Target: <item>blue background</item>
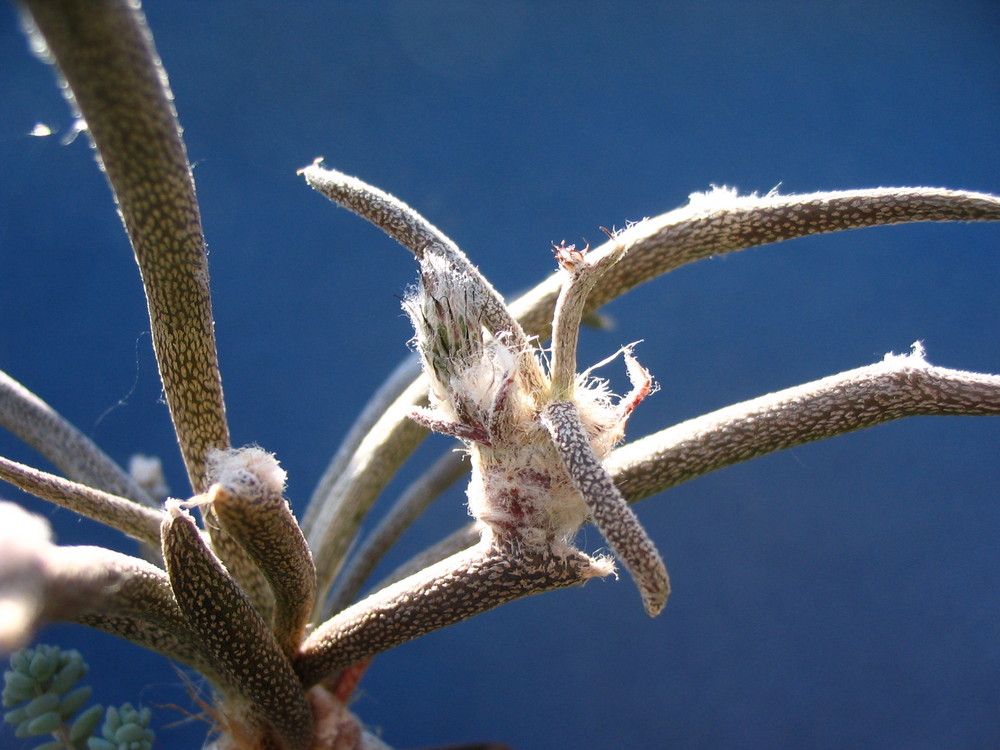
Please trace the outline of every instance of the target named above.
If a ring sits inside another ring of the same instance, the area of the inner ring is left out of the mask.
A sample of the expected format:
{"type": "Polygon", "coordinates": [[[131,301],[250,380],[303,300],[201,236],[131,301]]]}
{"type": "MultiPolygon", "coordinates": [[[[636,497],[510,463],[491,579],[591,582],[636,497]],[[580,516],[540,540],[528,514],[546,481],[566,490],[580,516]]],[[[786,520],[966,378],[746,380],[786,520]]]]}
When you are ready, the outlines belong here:
{"type": "MultiPolygon", "coordinates": [[[[553,271],[550,241],[600,241],[599,228],[662,213],[715,182],[766,193],[917,184],[1000,192],[1000,5],[993,0],[690,3],[192,2],[149,3],[148,16],[171,79],[195,172],[208,239],[223,378],[235,444],[256,442],[277,454],[290,474],[289,493],[299,512],[338,442],[373,389],[405,355],[409,329],[396,299],[416,276],[407,252],[310,191],[294,171],[318,156],[405,199],[458,242],[502,292],[516,295],[553,271]]],[[[519,748],[996,747],[1000,742],[1000,521],[996,473],[999,423],[988,419],[923,417],[784,452],[681,485],[636,507],[671,568],[675,594],[660,618],[648,620],[628,579],[520,601],[380,656],[363,683],[355,709],[397,748],[495,738],[519,748]]],[[[914,225],[806,239],[702,262],[647,285],[607,308],[618,328],[585,333],[581,362],[597,361],[631,340],[662,386],[633,418],[632,437],[743,399],[869,363],[922,338],[935,365],[1000,372],[1000,228],[987,225],[914,225]]],[[[65,132],[71,119],[48,70],[29,55],[10,6],[0,10],[0,364],[123,461],[138,450],[163,457],[175,495],[186,488],[155,369],[138,275],[106,186],[83,137],[70,145],[25,135],[40,121],[65,132]]],[[[166,661],[79,628],[55,627],[44,638],[86,650],[101,701],[192,705],[166,661]]],[[[465,521],[458,490],[428,513],[386,564],[395,564],[465,521]]],[[[69,513],[30,502],[51,519],[63,544],[102,542],[130,551],[129,542],[69,513]]],[[[197,747],[202,725],[160,730],[160,747],[197,747]]],[[[388,496],[449,443],[440,438],[426,446],[388,496]]],[[[3,433],[0,454],[46,467],[32,452],[3,433]]],[[[174,708],[159,709],[161,725],[183,718],[174,708]]],[[[589,528],[580,543],[594,551],[602,540],[589,528]]],[[[620,363],[606,370],[623,387],[620,363]]]]}

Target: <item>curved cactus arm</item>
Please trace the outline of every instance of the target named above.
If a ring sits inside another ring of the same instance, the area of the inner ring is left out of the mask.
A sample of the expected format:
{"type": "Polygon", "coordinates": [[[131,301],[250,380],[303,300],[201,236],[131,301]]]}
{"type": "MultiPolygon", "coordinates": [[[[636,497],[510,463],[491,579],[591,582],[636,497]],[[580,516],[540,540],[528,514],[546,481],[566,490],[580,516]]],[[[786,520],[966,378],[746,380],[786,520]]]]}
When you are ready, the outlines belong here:
{"type": "Polygon", "coordinates": [[[319,504],[306,539],[313,551],[318,579],[318,596],[314,615],[317,620],[323,615],[326,598],[362,521],[380,493],[398,469],[429,431],[408,418],[413,403],[419,403],[421,398],[426,396],[426,384],[419,378],[390,406],[364,438],[342,474],[330,488],[328,495],[315,499],[319,504]]]}
{"type": "Polygon", "coordinates": [[[574,486],[586,502],[592,520],[608,543],[612,551],[624,564],[639,588],[647,614],[653,617],[662,611],[670,591],[669,579],[665,565],[654,544],[602,465],[593,450],[575,404],[566,402],[553,402],[544,408],[539,419],[549,431],[561,459],[574,486]]]}
{"type": "MultiPolygon", "coordinates": [[[[625,499],[631,504],[721,468],[771,453],[911,416],[1000,416],[1000,376],[936,367],[925,362],[923,349],[916,345],[910,355],[888,355],[880,362],[738,403],[676,425],[612,450],[603,464],[625,499]]],[[[411,572],[474,544],[480,535],[475,523],[467,524],[402,565],[399,572],[411,572]]],[[[387,580],[397,580],[401,575],[393,572],[387,580]]]]}
{"type": "MultiPolygon", "coordinates": [[[[982,193],[934,188],[885,188],[790,195],[769,194],[740,196],[730,188],[715,188],[707,193],[693,193],[688,204],[665,214],[630,225],[590,253],[593,263],[623,247],[627,255],[607,272],[586,300],[585,312],[590,312],[645,282],[688,263],[716,255],[780,241],[836,231],[913,222],[1000,221],[1000,197],[982,193]]],[[[528,332],[544,339],[549,337],[554,306],[564,280],[558,272],[510,304],[510,310],[528,332]]]]}
{"type": "Polygon", "coordinates": [[[470,464],[464,453],[452,450],[440,457],[423,475],[409,485],[397,501],[386,513],[375,528],[351,557],[339,579],[329,606],[331,611],[337,612],[350,604],[357,596],[365,581],[384,554],[441,493],[469,472],[470,464]]]}
{"type": "Polygon", "coordinates": [[[311,686],[344,668],[425,634],[461,621],[515,599],[544,591],[568,586],[611,573],[614,568],[605,560],[592,558],[565,545],[557,550],[524,550],[498,542],[488,532],[480,544],[446,559],[374,594],[343,611],[316,629],[305,641],[295,663],[296,670],[306,686],[311,686]]]}
{"type": "Polygon", "coordinates": [[[552,323],[551,366],[551,382],[552,399],[571,401],[577,376],[577,365],[576,356],[580,325],[588,297],[596,284],[612,266],[621,260],[627,249],[622,245],[616,245],[610,253],[605,253],[595,260],[589,257],[586,249],[579,251],[572,245],[568,246],[564,243],[554,249],[556,259],[565,274],[553,313],[552,323]]]}
{"type": "Polygon", "coordinates": [[[168,629],[158,624],[136,617],[91,612],[75,616],[71,621],[104,632],[126,640],[143,648],[153,651],[193,669],[220,689],[225,686],[225,681],[198,638],[183,622],[181,628],[173,627],[168,629]]]}
{"type": "Polygon", "coordinates": [[[8,650],[27,640],[39,625],[53,621],[77,622],[86,616],[96,614],[140,620],[167,631],[173,631],[183,638],[189,631],[174,600],[169,582],[164,571],[145,561],[100,547],[59,547],[51,543],[51,529],[46,521],[12,503],[0,502],[0,613],[0,650],[8,650]]]}
{"type": "Polygon", "coordinates": [[[48,459],[71,480],[123,497],[150,508],[158,508],[158,503],[92,441],[71,424],[48,404],[4,372],[0,370],[0,424],[48,459]]]}
{"type": "Polygon", "coordinates": [[[272,733],[277,736],[278,746],[290,750],[305,750],[312,744],[314,731],[312,716],[301,684],[267,624],[217,558],[204,544],[193,520],[182,510],[179,503],[171,501],[162,526],[163,554],[174,595],[188,625],[205,645],[225,680],[220,688],[226,695],[235,696],[233,710],[240,711],[244,720],[264,738],[272,733]]]}
{"type": "Polygon", "coordinates": [[[284,497],[265,492],[247,491],[245,486],[234,492],[233,485],[217,484],[211,487],[205,497],[211,503],[224,527],[247,551],[257,564],[271,588],[274,598],[271,626],[281,650],[289,657],[296,651],[303,638],[312,613],[316,590],[315,570],[309,549],[284,497]]]}
{"type": "Polygon", "coordinates": [[[421,371],[419,357],[411,356],[402,361],[365,405],[337,449],[312,494],[306,508],[306,513],[300,525],[307,536],[312,532],[315,517],[323,505],[323,499],[329,495],[333,487],[345,471],[362,442],[383,415],[391,406],[420,376],[421,371]]]}
{"type": "Polygon", "coordinates": [[[483,324],[494,334],[504,332],[512,336],[513,348],[523,350],[528,348],[527,338],[521,326],[510,314],[502,297],[489,283],[456,244],[412,208],[395,197],[356,178],[337,171],[324,169],[318,161],[300,171],[309,185],[328,198],[371,222],[412,252],[419,259],[432,254],[441,257],[454,272],[462,276],[468,285],[469,293],[477,296],[483,313],[483,324]]]}
{"type": "Polygon", "coordinates": [[[251,447],[210,454],[211,472],[217,481],[199,501],[212,504],[218,518],[228,532],[246,551],[266,579],[274,596],[274,607],[271,626],[279,645],[290,659],[301,643],[311,616],[316,593],[316,574],[310,550],[283,494],[286,475],[272,455],[258,448],[251,447]]]}
{"type": "Polygon", "coordinates": [[[138,504],[126,498],[110,494],[33,468],[0,456],[0,478],[38,497],[115,528],[136,539],[154,547],[159,546],[159,528],[162,517],[161,512],[138,504]]]}
{"type": "Polygon", "coordinates": [[[910,355],[887,355],[883,361],[739,403],[677,425],[618,448],[605,461],[605,465],[627,500],[634,502],[720,468],[794,446],[839,435],[905,417],[924,415],[1000,415],[1000,377],[932,366],[925,360],[923,349],[916,343],[910,355]]]}
{"type": "Polygon", "coordinates": [[[73,621],[86,614],[103,614],[137,618],[157,625],[168,630],[184,630],[184,621],[172,595],[169,581],[164,571],[142,560],[99,547],[76,546],[72,547],[52,547],[46,559],[48,577],[46,603],[43,611],[46,619],[73,621]]]}
{"type": "Polygon", "coordinates": [[[116,199],[139,266],[147,298],[155,351],[166,397],[188,474],[195,491],[206,490],[205,462],[208,449],[228,446],[228,433],[214,337],[207,262],[194,182],[164,72],[138,4],[121,0],[96,0],[84,3],[67,0],[22,0],[34,27],[67,82],[67,95],[82,115],[116,199]]]}

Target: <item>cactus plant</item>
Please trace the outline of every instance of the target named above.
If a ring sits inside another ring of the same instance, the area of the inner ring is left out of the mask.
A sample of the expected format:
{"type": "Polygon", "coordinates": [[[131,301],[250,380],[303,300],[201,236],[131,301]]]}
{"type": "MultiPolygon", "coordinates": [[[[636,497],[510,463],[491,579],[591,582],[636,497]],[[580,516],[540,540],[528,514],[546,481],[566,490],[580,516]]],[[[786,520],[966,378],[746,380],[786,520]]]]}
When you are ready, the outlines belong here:
{"type": "MultiPolygon", "coordinates": [[[[257,708],[265,700],[258,694],[233,696],[227,694],[227,686],[232,687],[232,682],[241,683],[236,687],[245,687],[243,680],[233,678],[230,673],[233,666],[220,661],[219,654],[208,656],[198,651],[210,634],[207,628],[203,628],[201,634],[192,640],[182,638],[167,642],[165,630],[174,637],[178,632],[187,633],[189,628],[194,628],[191,622],[193,607],[189,604],[180,614],[181,619],[178,619],[178,613],[169,607],[157,613],[161,622],[171,623],[171,627],[165,628],[160,624],[155,632],[149,631],[135,637],[139,640],[145,638],[147,644],[181,657],[188,663],[200,669],[219,686],[223,701],[229,700],[248,701],[252,708],[257,708]],[[187,625],[178,628],[178,623],[187,625]]],[[[235,494],[232,487],[218,480],[213,487],[206,487],[199,478],[204,474],[211,474],[203,468],[209,464],[209,453],[199,446],[198,439],[191,440],[183,436],[184,428],[178,427],[179,432],[189,458],[188,467],[195,484],[195,496],[188,501],[187,507],[200,507],[208,509],[210,519],[217,506],[221,507],[220,498],[235,494]]],[[[266,614],[272,611],[279,611],[287,624],[296,621],[295,617],[283,617],[288,614],[287,607],[281,608],[271,604],[267,599],[274,591],[274,584],[264,585],[258,580],[254,580],[254,565],[241,566],[237,559],[240,554],[236,547],[226,547],[226,540],[216,539],[214,543],[216,552],[224,556],[221,549],[229,549],[229,553],[233,555],[230,570],[239,581],[243,592],[248,596],[249,606],[248,613],[256,612],[266,614]]],[[[161,595],[164,590],[164,580],[160,574],[137,563],[119,559],[110,560],[101,558],[98,567],[103,571],[114,570],[116,574],[130,581],[137,580],[142,582],[143,587],[137,591],[138,601],[161,595]]],[[[336,532],[338,538],[331,541],[313,545],[313,552],[324,557],[320,566],[320,577],[332,578],[338,566],[337,560],[344,550],[338,551],[338,545],[343,545],[352,536],[341,522],[310,523],[308,514],[305,525],[325,527],[336,532]]],[[[150,514],[127,505],[114,507],[127,508],[132,517],[129,521],[129,532],[149,543],[156,541],[160,534],[157,524],[149,523],[153,520],[150,514]]],[[[656,471],[648,467],[636,469],[636,476],[628,475],[629,483],[633,488],[640,484],[641,477],[651,477],[650,485],[641,491],[661,489],[664,482],[680,481],[692,475],[683,474],[666,478],[658,477],[656,471]]],[[[414,411],[423,426],[441,427],[446,431],[476,442],[478,433],[473,430],[462,431],[454,427],[455,421],[447,424],[443,421],[434,422],[426,412],[414,411]]],[[[169,528],[172,535],[175,529],[191,529],[190,524],[185,520],[187,511],[184,502],[180,505],[173,505],[164,528],[169,528]]],[[[862,426],[869,417],[875,421],[904,415],[911,406],[903,406],[899,412],[895,412],[884,404],[880,404],[880,408],[869,415],[863,414],[857,415],[862,419],[851,426],[862,426]]],[[[52,490],[53,480],[47,477],[37,477],[36,487],[41,491],[60,492],[64,495],[71,495],[76,502],[83,502],[81,495],[85,493],[78,489],[70,490],[66,488],[52,490]],[[42,490],[43,485],[47,486],[49,490],[42,490]]],[[[806,203],[802,198],[794,198],[785,204],[777,203],[767,204],[766,201],[757,205],[760,210],[779,215],[786,205],[797,206],[806,203]]],[[[604,252],[614,252],[616,242],[628,246],[629,253],[634,258],[636,245],[632,244],[635,237],[641,234],[642,225],[632,235],[610,241],[604,252]]],[[[518,311],[518,316],[524,315],[529,321],[521,324],[527,329],[544,333],[545,320],[531,319],[532,309],[527,301],[528,310],[526,314],[523,309],[518,311]]],[[[184,405],[196,401],[195,397],[183,394],[183,388],[170,385],[170,372],[166,373],[168,398],[172,398],[178,391],[182,410],[184,405]]],[[[919,356],[910,360],[900,359],[888,359],[885,371],[891,372],[891,366],[910,367],[923,365],[919,356]]],[[[91,497],[91,512],[99,512],[93,508],[108,508],[113,506],[114,501],[106,496],[91,497]]],[[[121,629],[122,623],[110,623],[106,611],[99,614],[90,614],[84,616],[104,618],[100,623],[93,619],[91,624],[99,624],[108,628],[117,627],[121,629]]],[[[872,193],[861,197],[853,196],[850,200],[869,201],[872,205],[885,198],[891,198],[891,195],[872,193]]],[[[932,195],[924,194],[923,198],[932,203],[940,198],[946,202],[959,199],[953,194],[940,193],[932,195]]],[[[857,375],[862,378],[862,390],[867,394],[872,386],[870,380],[863,380],[874,374],[871,370],[857,375]]],[[[727,198],[725,193],[717,193],[712,200],[716,201],[715,206],[724,212],[727,198]]],[[[612,469],[613,477],[615,465],[621,471],[625,471],[622,457],[629,454],[621,453],[617,465],[614,456],[609,457],[609,465],[612,469]]],[[[236,717],[245,719],[251,732],[258,731],[259,725],[250,710],[250,716],[236,717]]],[[[176,596],[183,582],[175,578],[167,582],[170,592],[176,596]]],[[[191,543],[184,542],[183,552],[190,552],[197,539],[197,534],[188,534],[191,543]]],[[[913,193],[903,197],[903,202],[910,201],[911,206],[919,202],[922,196],[913,193]]],[[[205,438],[203,442],[225,442],[219,437],[223,431],[216,428],[214,438],[205,438]]],[[[242,478],[236,480],[237,487],[257,482],[259,477],[250,479],[242,478]]],[[[745,450],[749,444],[752,453],[752,441],[747,442],[747,435],[742,435],[740,443],[741,450],[745,450]]],[[[30,472],[18,469],[22,482],[32,481],[30,472]]],[[[774,403],[760,404],[765,413],[775,412],[774,403]]],[[[973,409],[967,404],[960,404],[954,408],[968,412],[973,409]]],[[[192,379],[198,383],[207,383],[212,379],[197,377],[192,379]]],[[[89,116],[92,128],[96,132],[97,118],[89,116]]],[[[283,635],[292,632],[287,625],[280,628],[283,635]]],[[[264,726],[274,725],[272,719],[264,719],[264,726]]],[[[753,204],[748,201],[742,206],[749,211],[753,204]]],[[[135,622],[135,617],[131,614],[125,614],[120,616],[131,618],[130,622],[135,622]]],[[[337,595],[351,599],[350,594],[344,594],[342,589],[337,595]]],[[[351,658],[362,658],[360,653],[351,652],[351,658]]],[[[797,402],[793,400],[790,408],[794,413],[797,402]]],[[[333,639],[343,644],[343,640],[338,634],[333,639]]],[[[113,495],[125,495],[126,491],[118,490],[113,495]]],[[[697,457],[697,451],[689,451],[687,455],[697,457]]],[[[135,605],[131,602],[117,602],[131,607],[135,605]]],[[[875,221],[885,221],[885,215],[881,215],[875,221]]],[[[720,251],[727,248],[713,246],[713,250],[720,251]]],[[[597,301],[601,301],[599,295],[604,290],[598,289],[597,301]]],[[[170,294],[164,304],[169,308],[170,294]]],[[[276,648],[281,649],[279,638],[276,642],[276,648]]],[[[151,304],[155,310],[158,304],[154,300],[151,304]]],[[[733,206],[739,206],[739,202],[733,199],[733,206]]],[[[296,742],[285,737],[285,743],[296,742]]],[[[96,480],[90,479],[86,483],[95,484],[96,480]]],[[[209,519],[208,528],[215,529],[209,519]]],[[[934,214],[920,214],[925,218],[934,214]]],[[[210,562],[211,558],[203,555],[204,559],[210,562]]],[[[659,463],[666,464],[665,460],[661,458],[659,463]]],[[[704,467],[698,467],[695,471],[704,470],[704,467]]],[[[961,218],[973,218],[965,214],[961,218]]],[[[371,642],[366,635],[363,640],[371,642]]],[[[154,281],[152,286],[157,287],[158,283],[154,281]]],[[[234,603],[239,599],[238,591],[234,603]]],[[[702,203],[703,209],[709,204],[702,203]]],[[[755,413],[754,419],[760,419],[755,413]]],[[[315,632],[327,632],[319,629],[315,632]]],[[[404,638],[411,634],[404,633],[404,638]]],[[[650,225],[646,224],[645,228],[649,229],[650,225]]],[[[901,197],[896,193],[895,198],[901,197]]],[[[170,567],[168,558],[168,572],[170,567]]],[[[710,213],[712,209],[706,208],[710,213]]],[[[760,433],[766,437],[766,433],[760,433]]],[[[271,730],[260,730],[266,732],[271,730]]]]}

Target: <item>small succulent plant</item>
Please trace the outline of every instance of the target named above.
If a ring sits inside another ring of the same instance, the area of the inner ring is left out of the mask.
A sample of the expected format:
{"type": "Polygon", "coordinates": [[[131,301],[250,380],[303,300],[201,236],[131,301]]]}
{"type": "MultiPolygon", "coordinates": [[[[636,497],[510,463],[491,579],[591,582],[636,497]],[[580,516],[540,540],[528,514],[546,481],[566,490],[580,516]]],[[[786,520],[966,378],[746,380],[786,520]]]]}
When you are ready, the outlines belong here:
{"type": "Polygon", "coordinates": [[[88,667],[80,653],[74,650],[64,651],[57,647],[44,645],[18,650],[10,656],[10,669],[4,673],[3,706],[9,710],[4,715],[5,722],[15,726],[15,736],[22,738],[50,736],[54,739],[35,746],[34,750],[152,750],[155,735],[149,727],[152,712],[147,708],[137,710],[127,702],[119,708],[109,707],[106,712],[100,704],[83,709],[92,696],[91,687],[77,684],[88,673],[88,667]],[[100,736],[94,736],[100,723],[100,736]]]}
{"type": "MultiPolygon", "coordinates": [[[[167,498],[154,462],[125,472],[43,401],[8,376],[0,374],[0,422],[52,461],[65,478],[0,458],[0,478],[119,530],[140,542],[145,559],[96,547],[57,547],[45,522],[5,502],[0,511],[0,649],[22,647],[45,621],[72,621],[120,636],[197,670],[213,687],[214,749],[311,750],[385,747],[348,708],[348,700],[367,661],[388,649],[518,598],[610,575],[619,560],[634,581],[647,614],[660,614],[670,590],[666,564],[630,504],[687,480],[756,456],[912,415],[1000,415],[1000,377],[931,366],[918,343],[911,353],[731,406],[622,446],[627,419],[655,386],[629,345],[619,350],[632,390],[617,399],[592,367],[579,372],[575,350],[583,317],[641,283],[695,260],[807,234],[914,221],[991,221],[1000,219],[1000,197],[977,193],[927,188],[891,188],[796,195],[739,196],[726,188],[693,195],[689,205],[613,232],[600,247],[554,246],[557,274],[514,302],[506,303],[452,240],[401,201],[353,177],[313,164],[300,171],[310,187],[379,227],[414,254],[420,283],[404,300],[423,370],[400,371],[372,400],[321,481],[300,523],[285,498],[285,474],[275,457],[258,447],[231,447],[217,359],[204,242],[192,176],[164,73],[138,5],[124,0],[23,0],[35,47],[57,64],[106,172],[140,267],[163,387],[192,489],[183,498],[167,498]],[[443,487],[467,473],[471,523],[411,562],[367,598],[355,599],[378,559],[443,487]],[[465,451],[445,455],[412,485],[360,547],[352,549],[362,519],[402,462],[431,430],[459,439],[465,451]],[[577,547],[578,532],[589,520],[602,533],[612,556],[589,555],[577,547]]],[[[74,742],[97,725],[92,712],[68,725],[80,699],[59,691],[9,720],[28,731],[64,731],[74,742]]],[[[127,706],[108,712],[101,737],[87,739],[90,750],[149,745],[148,714],[127,706]]],[[[31,672],[35,656],[16,661],[31,672]]]]}

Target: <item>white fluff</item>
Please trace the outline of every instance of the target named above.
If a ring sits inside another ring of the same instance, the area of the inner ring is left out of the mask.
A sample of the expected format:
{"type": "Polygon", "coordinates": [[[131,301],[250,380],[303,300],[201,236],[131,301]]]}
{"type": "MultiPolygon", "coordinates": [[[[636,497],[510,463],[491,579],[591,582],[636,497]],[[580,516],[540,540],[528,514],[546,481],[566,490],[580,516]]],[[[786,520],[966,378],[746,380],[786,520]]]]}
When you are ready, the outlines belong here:
{"type": "Polygon", "coordinates": [[[240,475],[246,471],[274,493],[283,494],[285,488],[287,476],[274,455],[256,446],[247,446],[242,448],[219,450],[211,450],[207,458],[207,472],[210,480],[224,485],[241,484],[240,475]]]}

